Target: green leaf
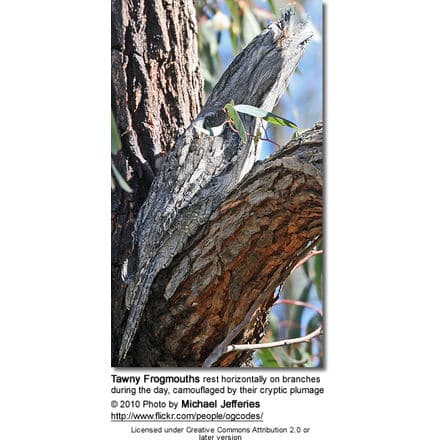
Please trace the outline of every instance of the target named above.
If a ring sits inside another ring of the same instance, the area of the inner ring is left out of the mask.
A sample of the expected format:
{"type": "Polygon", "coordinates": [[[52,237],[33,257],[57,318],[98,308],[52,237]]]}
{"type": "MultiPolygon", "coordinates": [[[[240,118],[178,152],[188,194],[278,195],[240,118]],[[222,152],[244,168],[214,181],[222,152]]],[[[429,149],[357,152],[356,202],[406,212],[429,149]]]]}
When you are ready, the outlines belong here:
{"type": "Polygon", "coordinates": [[[239,7],[235,0],[225,0],[232,17],[231,22],[231,26],[229,31],[233,50],[234,54],[237,54],[239,51],[238,40],[238,36],[240,28],[240,18],[239,7]]]}
{"type": "Polygon", "coordinates": [[[238,37],[232,26],[231,25],[230,34],[231,42],[234,55],[238,54],[239,50],[238,41],[238,37]]]}
{"type": "Polygon", "coordinates": [[[234,106],[235,110],[238,112],[247,114],[252,116],[259,117],[265,120],[274,125],[285,126],[299,130],[299,127],[295,123],[291,121],[274,114],[266,110],[262,109],[253,106],[240,104],[234,106]]]}
{"type": "Polygon", "coordinates": [[[132,193],[133,191],[124,179],[117,169],[112,160],[111,166],[113,174],[115,177],[118,183],[123,190],[127,192],[132,193]]]}
{"type": "Polygon", "coordinates": [[[230,12],[231,12],[232,18],[235,20],[239,20],[239,7],[236,1],[237,0],[226,0],[226,3],[230,12]]]}
{"type": "Polygon", "coordinates": [[[300,134],[300,132],[299,131],[295,131],[292,136],[291,140],[295,140],[295,139],[299,138],[300,134]]]}
{"type": "Polygon", "coordinates": [[[280,367],[280,366],[273,355],[270,349],[260,349],[262,350],[258,350],[258,356],[260,359],[262,363],[261,367],[264,368],[276,368],[280,367]]]}
{"type": "Polygon", "coordinates": [[[257,129],[256,132],[254,139],[254,143],[257,144],[260,140],[262,136],[262,134],[261,130],[257,129]]]}
{"type": "Polygon", "coordinates": [[[273,0],[268,0],[269,5],[272,13],[276,16],[278,15],[277,12],[278,12],[274,2],[273,0]]]}
{"type": "Polygon", "coordinates": [[[112,111],[111,114],[111,153],[115,156],[118,152],[122,147],[122,146],[115,119],[112,111]]]}
{"type": "Polygon", "coordinates": [[[244,125],[239,115],[234,107],[234,103],[231,99],[231,103],[226,104],[225,108],[227,112],[230,119],[232,119],[235,129],[237,129],[239,133],[241,139],[243,143],[247,143],[247,137],[244,125]]]}
{"type": "Polygon", "coordinates": [[[256,35],[258,35],[261,31],[261,27],[255,16],[249,8],[243,13],[242,29],[243,41],[246,46],[256,35]]]}

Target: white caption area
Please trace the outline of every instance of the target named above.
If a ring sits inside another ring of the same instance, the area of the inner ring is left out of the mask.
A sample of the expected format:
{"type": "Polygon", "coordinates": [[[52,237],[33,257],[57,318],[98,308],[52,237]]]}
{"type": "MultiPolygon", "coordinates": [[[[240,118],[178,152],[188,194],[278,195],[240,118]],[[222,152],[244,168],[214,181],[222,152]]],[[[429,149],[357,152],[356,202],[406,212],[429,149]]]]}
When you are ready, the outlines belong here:
{"type": "Polygon", "coordinates": [[[166,370],[157,371],[151,370],[138,373],[131,371],[114,370],[109,377],[108,421],[112,426],[112,438],[143,437],[147,436],[185,439],[208,440],[236,440],[272,438],[297,438],[320,439],[324,433],[323,428],[314,415],[318,408],[325,404],[327,392],[323,373],[295,373],[288,370],[274,371],[250,370],[212,371],[188,370],[184,371],[166,370]]]}

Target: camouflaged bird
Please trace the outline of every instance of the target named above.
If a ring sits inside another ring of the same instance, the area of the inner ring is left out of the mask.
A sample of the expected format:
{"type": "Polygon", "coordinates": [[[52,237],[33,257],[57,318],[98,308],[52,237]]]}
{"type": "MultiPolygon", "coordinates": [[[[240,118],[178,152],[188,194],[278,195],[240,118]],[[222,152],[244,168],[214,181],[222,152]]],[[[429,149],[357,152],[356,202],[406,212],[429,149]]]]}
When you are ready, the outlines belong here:
{"type": "MultiPolygon", "coordinates": [[[[155,279],[160,272],[169,267],[174,258],[181,253],[200,228],[204,226],[215,208],[223,201],[225,194],[233,188],[252,167],[259,155],[258,146],[253,139],[256,129],[256,119],[244,114],[242,119],[248,136],[246,143],[242,142],[239,135],[226,123],[227,117],[223,107],[232,99],[235,104],[247,104],[270,111],[276,104],[287,87],[289,79],[296,67],[313,33],[309,23],[296,15],[290,8],[278,22],[271,24],[246,47],[234,60],[222,76],[196,119],[177,140],[165,161],[138,215],[133,235],[133,251],[123,270],[123,277],[127,283],[126,303],[129,313],[119,352],[119,362],[125,358],[138,328],[155,279]]],[[[172,273],[163,293],[167,300],[171,298],[181,282],[182,272],[172,273]]]]}

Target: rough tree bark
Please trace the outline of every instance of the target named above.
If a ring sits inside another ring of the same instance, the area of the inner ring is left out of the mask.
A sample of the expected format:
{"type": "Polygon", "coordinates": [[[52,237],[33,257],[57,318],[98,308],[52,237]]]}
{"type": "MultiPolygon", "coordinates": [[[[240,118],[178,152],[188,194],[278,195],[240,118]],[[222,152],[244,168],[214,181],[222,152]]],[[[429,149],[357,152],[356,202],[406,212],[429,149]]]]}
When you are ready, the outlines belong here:
{"type": "Polygon", "coordinates": [[[156,171],[156,159],[166,154],[174,143],[176,136],[195,119],[201,107],[203,86],[197,57],[196,20],[193,3],[185,0],[140,1],[112,0],[112,107],[120,133],[123,147],[115,161],[117,167],[126,177],[134,193],[129,194],[118,188],[112,192],[112,263],[111,267],[112,287],[112,365],[116,365],[127,313],[125,305],[125,293],[126,287],[121,278],[121,268],[132,247],[132,234],[135,219],[141,206],[145,200],[156,171]]]}
{"type": "MultiPolygon", "coordinates": [[[[222,353],[227,344],[256,342],[262,338],[267,312],[274,301],[273,291],[287,276],[294,265],[320,238],[322,229],[322,183],[320,172],[322,125],[306,132],[269,159],[252,167],[259,153],[251,135],[246,143],[225,123],[224,105],[231,100],[271,110],[279,99],[311,36],[309,26],[288,12],[280,22],[270,26],[237,57],[222,77],[198,116],[194,115],[200,102],[200,77],[197,67],[194,38],[195,27],[166,20],[183,18],[172,15],[178,1],[169,3],[153,2],[129,7],[124,3],[113,2],[115,33],[121,37],[113,46],[113,105],[124,146],[118,165],[126,166],[127,178],[134,191],[130,197],[120,191],[114,195],[113,218],[112,364],[125,366],[239,366],[247,361],[250,353],[222,353]],[[148,38],[156,41],[170,26],[174,29],[173,37],[182,45],[165,44],[155,53],[148,38]],[[155,178],[154,156],[167,150],[174,145],[155,178]],[[128,289],[120,281],[122,262],[128,256],[128,289]],[[210,128],[223,126],[215,137],[207,134],[210,128]],[[152,18],[156,26],[152,35],[147,30],[152,18]],[[158,65],[149,56],[161,53],[158,65]],[[169,88],[173,77],[181,87],[169,88]],[[174,107],[177,102],[184,106],[183,113],[174,107]],[[195,91],[197,103],[190,101],[195,91]],[[130,71],[130,56],[135,69],[130,71]],[[167,70],[168,63],[175,64],[171,70],[167,70]]],[[[255,133],[256,120],[247,116],[244,121],[248,133],[255,133]]],[[[185,2],[186,17],[195,17],[191,2],[185,2]]]]}

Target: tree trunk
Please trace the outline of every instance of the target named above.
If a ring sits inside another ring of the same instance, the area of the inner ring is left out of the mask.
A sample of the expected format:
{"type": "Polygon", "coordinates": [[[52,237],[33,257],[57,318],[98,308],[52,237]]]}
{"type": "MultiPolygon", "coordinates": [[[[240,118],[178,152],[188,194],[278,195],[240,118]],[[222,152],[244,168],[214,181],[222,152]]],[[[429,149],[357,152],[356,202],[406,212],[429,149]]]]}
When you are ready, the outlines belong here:
{"type": "Polygon", "coordinates": [[[132,196],[117,190],[114,195],[112,227],[112,365],[128,366],[240,366],[248,360],[250,353],[236,351],[223,356],[227,344],[256,342],[262,338],[268,310],[273,303],[275,287],[281,284],[297,261],[316,244],[322,234],[322,181],[320,173],[322,125],[305,133],[266,161],[253,166],[258,156],[258,144],[253,143],[258,121],[248,115],[242,119],[249,136],[245,143],[227,123],[223,108],[232,98],[236,104],[249,104],[269,110],[277,103],[311,36],[308,26],[289,13],[254,39],[226,70],[200,113],[196,116],[201,97],[201,85],[196,55],[194,9],[192,2],[139,2],[130,8],[124,3],[113,2],[113,22],[115,39],[113,43],[112,102],[124,146],[117,165],[125,168],[128,181],[133,190],[132,196]],[[120,280],[123,261],[128,256],[127,288],[120,280]],[[172,148],[160,169],[156,169],[155,156],[164,154],[172,148]]]}
{"type": "Polygon", "coordinates": [[[132,0],[112,0],[112,108],[121,136],[123,148],[115,159],[115,164],[128,181],[134,193],[130,194],[118,188],[112,192],[112,256],[111,265],[112,287],[112,365],[116,365],[118,352],[127,316],[125,301],[126,286],[121,280],[121,266],[131,251],[133,226],[139,210],[145,200],[156,172],[156,163],[173,146],[176,136],[194,120],[201,107],[203,86],[197,56],[196,21],[194,5],[191,1],[181,0],[132,0]]]}

